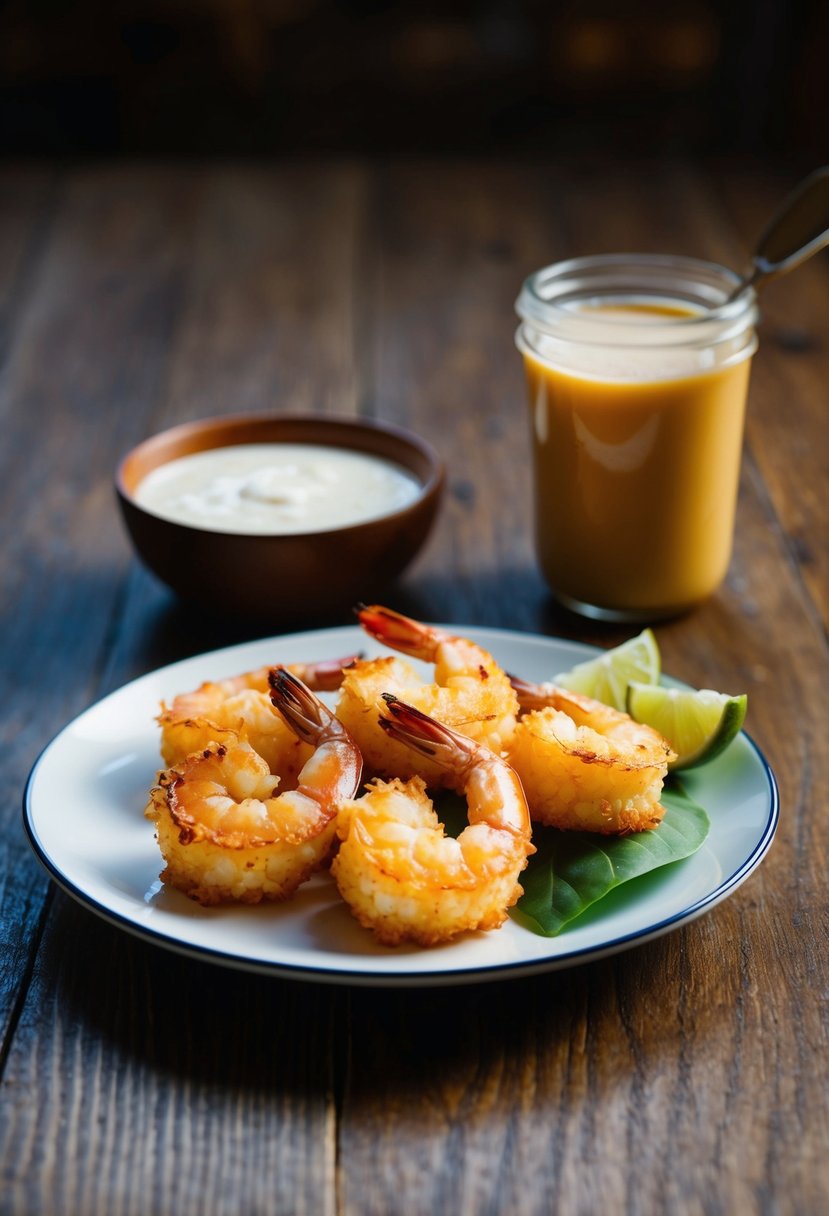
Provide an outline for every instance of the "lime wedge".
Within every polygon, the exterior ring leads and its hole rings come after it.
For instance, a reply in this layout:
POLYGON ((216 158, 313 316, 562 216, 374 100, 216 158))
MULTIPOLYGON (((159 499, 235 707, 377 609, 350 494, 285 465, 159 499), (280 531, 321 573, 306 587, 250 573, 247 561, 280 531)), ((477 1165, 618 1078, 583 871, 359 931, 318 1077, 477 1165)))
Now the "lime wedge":
POLYGON ((651 726, 661 733, 677 754, 677 758, 670 766, 672 770, 685 769, 707 763, 724 750, 739 732, 745 719, 747 704, 747 695, 733 696, 709 690, 678 689, 641 683, 631 683, 627 696, 627 712, 637 721, 651 726))
POLYGON ((636 682, 646 685, 657 684, 660 673, 660 653, 654 634, 647 627, 642 633, 595 658, 577 665, 567 672, 556 675, 552 681, 564 688, 593 698, 621 710, 625 710, 628 684, 636 682))

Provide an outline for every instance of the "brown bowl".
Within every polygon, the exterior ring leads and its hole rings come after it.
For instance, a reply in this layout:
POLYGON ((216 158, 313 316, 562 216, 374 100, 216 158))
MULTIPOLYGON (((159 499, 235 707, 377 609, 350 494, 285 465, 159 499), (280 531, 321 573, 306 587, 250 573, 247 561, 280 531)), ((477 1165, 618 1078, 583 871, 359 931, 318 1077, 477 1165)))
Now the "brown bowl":
POLYGON ((328 416, 259 415, 202 420, 181 425, 147 439, 124 456, 114 481, 125 524, 142 562, 179 595, 210 614, 229 614, 266 621, 274 625, 314 623, 351 608, 357 601, 372 598, 402 572, 420 550, 434 522, 444 482, 443 464, 431 446, 415 435, 386 423, 328 416), (294 534, 260 535, 220 532, 169 521, 147 511, 133 497, 139 482, 153 469, 174 459, 204 450, 235 445, 268 442, 311 443, 358 451, 392 460, 414 474, 421 486, 419 495, 410 505, 369 521, 323 531, 294 534))

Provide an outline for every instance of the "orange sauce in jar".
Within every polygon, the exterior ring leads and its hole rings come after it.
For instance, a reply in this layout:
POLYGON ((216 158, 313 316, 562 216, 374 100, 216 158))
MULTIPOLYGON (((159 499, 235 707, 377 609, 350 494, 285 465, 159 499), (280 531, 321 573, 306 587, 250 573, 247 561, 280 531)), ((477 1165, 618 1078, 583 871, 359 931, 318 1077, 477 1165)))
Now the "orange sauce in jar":
POLYGON ((535 468, 536 547, 542 572, 561 602, 593 616, 632 620, 669 615, 706 599, 725 577, 731 555, 751 354, 756 345, 752 329, 717 351, 697 342, 673 342, 671 324, 686 330, 698 320, 710 329, 706 313, 681 301, 603 303, 595 300, 571 309, 566 336, 529 341, 518 331, 529 391, 535 468))

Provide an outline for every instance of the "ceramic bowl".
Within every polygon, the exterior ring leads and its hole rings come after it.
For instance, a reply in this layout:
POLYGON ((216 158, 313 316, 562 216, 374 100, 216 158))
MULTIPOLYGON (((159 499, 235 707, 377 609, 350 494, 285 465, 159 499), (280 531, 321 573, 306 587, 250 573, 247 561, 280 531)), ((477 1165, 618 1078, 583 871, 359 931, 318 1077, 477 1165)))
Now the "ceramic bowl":
POLYGON ((434 522, 444 482, 443 464, 431 446, 416 435, 389 424, 338 416, 261 415, 210 419, 184 424, 153 436, 132 449, 121 462, 114 481, 125 524, 139 557, 150 570, 184 599, 208 614, 244 616, 277 626, 317 623, 349 610, 356 602, 373 598, 406 568, 422 547, 434 522), (221 532, 166 520, 142 507, 135 500, 136 487, 149 472, 171 460, 200 451, 239 444, 276 442, 319 444, 378 456, 393 461, 415 475, 421 489, 412 504, 364 522, 323 531, 268 535, 221 532))

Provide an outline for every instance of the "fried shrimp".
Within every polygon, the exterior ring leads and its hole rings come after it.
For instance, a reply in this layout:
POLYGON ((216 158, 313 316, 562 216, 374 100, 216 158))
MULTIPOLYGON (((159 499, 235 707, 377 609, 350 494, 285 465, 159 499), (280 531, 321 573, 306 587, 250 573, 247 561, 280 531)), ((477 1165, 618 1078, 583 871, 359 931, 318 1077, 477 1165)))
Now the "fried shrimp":
POLYGON ((498 753, 507 745, 515 729, 518 701, 508 678, 489 654, 474 642, 413 620, 384 607, 374 606, 361 608, 358 614, 361 626, 377 640, 408 655, 434 665, 434 683, 425 682, 409 663, 393 656, 355 662, 345 670, 336 713, 351 732, 360 747, 367 767, 375 774, 405 778, 420 774, 431 787, 451 785, 452 775, 429 754, 416 753, 379 727, 383 693, 391 692, 434 719, 498 753))
MULTIPOLYGON (((266 666, 228 679, 203 683, 197 690, 176 696, 170 706, 164 705, 158 719, 161 729, 161 752, 166 767, 178 764, 194 751, 201 751, 211 742, 223 742, 227 737, 227 731, 245 738, 279 778, 283 788, 295 786, 301 769, 311 754, 311 747, 300 740, 279 715, 274 713, 269 693, 268 675, 271 668, 266 666)), ((341 683, 343 667, 359 657, 354 655, 344 658, 304 664, 291 664, 286 667, 310 688, 320 691, 337 689, 341 683)))
POLYGON ((204 905, 284 899, 327 860, 335 839, 336 816, 341 803, 355 794, 360 782, 361 762, 359 752, 342 724, 296 677, 279 668, 271 674, 273 698, 288 721, 313 750, 300 772, 298 788, 277 794, 279 779, 248 741, 227 730, 221 742, 213 742, 161 774, 144 813, 156 824, 159 845, 166 864, 161 879, 204 905))
POLYGON ((451 775, 448 783, 467 794, 469 824, 456 839, 445 835, 421 778, 374 780, 363 797, 344 803, 336 828, 342 842, 331 869, 341 893, 356 919, 389 946, 406 940, 432 946, 467 930, 498 928, 523 890, 517 881, 532 851, 530 818, 520 782, 508 764, 490 750, 430 718, 392 696, 385 698, 392 718, 383 718, 382 730, 400 744, 425 755, 451 775))
POLYGON ((520 718, 507 756, 521 778, 533 820, 556 828, 608 834, 621 834, 655 828, 665 815, 659 800, 669 761, 674 757, 669 745, 657 731, 596 700, 549 684, 532 685, 516 679, 512 680, 524 713, 520 718))

